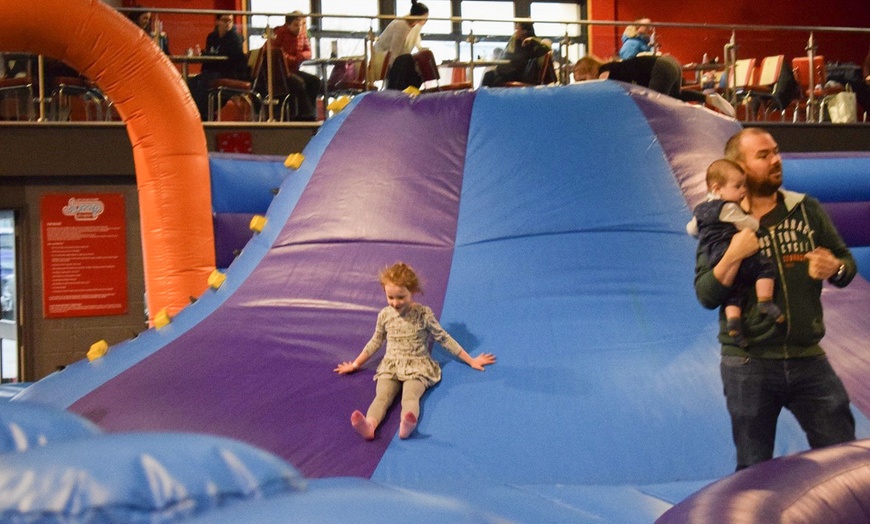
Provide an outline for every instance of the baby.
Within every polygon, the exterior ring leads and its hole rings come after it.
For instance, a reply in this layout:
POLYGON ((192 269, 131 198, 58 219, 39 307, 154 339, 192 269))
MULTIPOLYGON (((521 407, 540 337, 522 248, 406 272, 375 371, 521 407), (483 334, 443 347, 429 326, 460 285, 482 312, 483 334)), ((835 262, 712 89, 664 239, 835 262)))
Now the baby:
MULTIPOLYGON (((699 239, 699 250, 704 250, 712 267, 719 262, 728 248, 734 234, 743 229, 759 230, 759 221, 741 209, 740 202, 746 197, 746 177, 742 168, 731 160, 721 159, 715 161, 708 167, 706 180, 708 189, 707 200, 695 207, 693 220, 687 226, 687 231, 699 239)), ((758 252, 742 261, 734 283, 735 289, 749 285, 755 285, 759 311, 781 323, 786 319, 773 299, 776 269, 769 258, 758 252)), ((741 324, 742 306, 739 302, 738 293, 733 293, 726 302, 725 313, 728 333, 739 347, 746 347, 748 342, 744 335, 741 324)))

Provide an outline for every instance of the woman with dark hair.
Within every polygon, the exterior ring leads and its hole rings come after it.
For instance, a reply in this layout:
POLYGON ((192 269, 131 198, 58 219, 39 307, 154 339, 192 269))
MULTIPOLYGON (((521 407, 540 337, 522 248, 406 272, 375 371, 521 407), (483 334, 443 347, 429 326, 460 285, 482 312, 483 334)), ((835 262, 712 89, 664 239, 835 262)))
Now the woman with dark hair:
POLYGON ((420 87, 422 83, 422 79, 416 69, 415 63, 411 53, 415 48, 421 49, 421 42, 420 31, 428 19, 429 9, 425 4, 412 0, 410 15, 392 20, 378 38, 373 47, 378 60, 383 64, 384 57, 389 56, 389 70, 386 81, 386 88, 403 90, 409 86, 420 87))
POLYGON ((498 87, 514 81, 532 83, 537 83, 531 78, 527 78, 528 66, 532 60, 536 60, 550 52, 550 46, 536 36, 532 22, 516 22, 515 31, 505 48, 502 59, 509 60, 509 64, 500 64, 492 71, 486 72, 480 84, 487 87, 498 87))
MULTIPOLYGON (((170 54, 167 34, 162 29, 162 23, 155 20, 151 12, 143 11, 127 12, 127 17, 135 24, 141 28, 155 43, 166 55, 170 54)), ((135 3, 132 7, 137 8, 144 7, 135 3)))

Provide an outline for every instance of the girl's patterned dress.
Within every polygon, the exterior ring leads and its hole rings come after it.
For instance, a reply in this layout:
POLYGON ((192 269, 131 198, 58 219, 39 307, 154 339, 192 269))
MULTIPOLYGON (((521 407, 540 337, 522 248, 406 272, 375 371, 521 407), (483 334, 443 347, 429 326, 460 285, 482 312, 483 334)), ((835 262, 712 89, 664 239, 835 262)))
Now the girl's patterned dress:
POLYGON ((413 379, 420 379, 428 388, 441 380, 441 369, 438 363, 431 358, 429 348, 430 336, 451 353, 457 356, 464 350, 441 326, 429 307, 415 303, 410 305, 403 317, 390 305, 379 311, 375 333, 363 350, 370 358, 381 346, 386 338, 386 353, 378 367, 374 379, 385 378, 392 378, 402 381, 413 379))

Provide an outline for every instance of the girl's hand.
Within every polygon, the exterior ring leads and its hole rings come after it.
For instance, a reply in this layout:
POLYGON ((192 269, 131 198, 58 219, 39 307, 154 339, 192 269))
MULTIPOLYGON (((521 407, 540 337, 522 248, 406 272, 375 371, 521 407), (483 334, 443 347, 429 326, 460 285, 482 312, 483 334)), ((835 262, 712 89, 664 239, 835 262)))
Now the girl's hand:
POLYGON ((336 372, 343 375, 352 373, 358 370, 359 368, 355 363, 348 361, 339 364, 334 370, 336 372))
POLYGON ((487 353, 483 353, 473 358, 472 357, 470 365, 473 369, 480 371, 484 371, 484 366, 493 364, 496 362, 496 358, 493 354, 487 353))

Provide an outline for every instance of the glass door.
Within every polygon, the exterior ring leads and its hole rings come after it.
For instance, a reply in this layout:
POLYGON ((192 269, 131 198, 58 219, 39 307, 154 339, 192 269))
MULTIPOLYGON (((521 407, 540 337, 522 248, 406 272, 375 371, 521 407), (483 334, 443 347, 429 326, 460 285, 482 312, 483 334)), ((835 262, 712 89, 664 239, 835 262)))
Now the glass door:
POLYGON ((0 210, 0 378, 3 383, 19 381, 19 353, 17 321, 18 309, 18 296, 16 282, 16 265, 15 216, 13 211, 5 210, 0 210))

